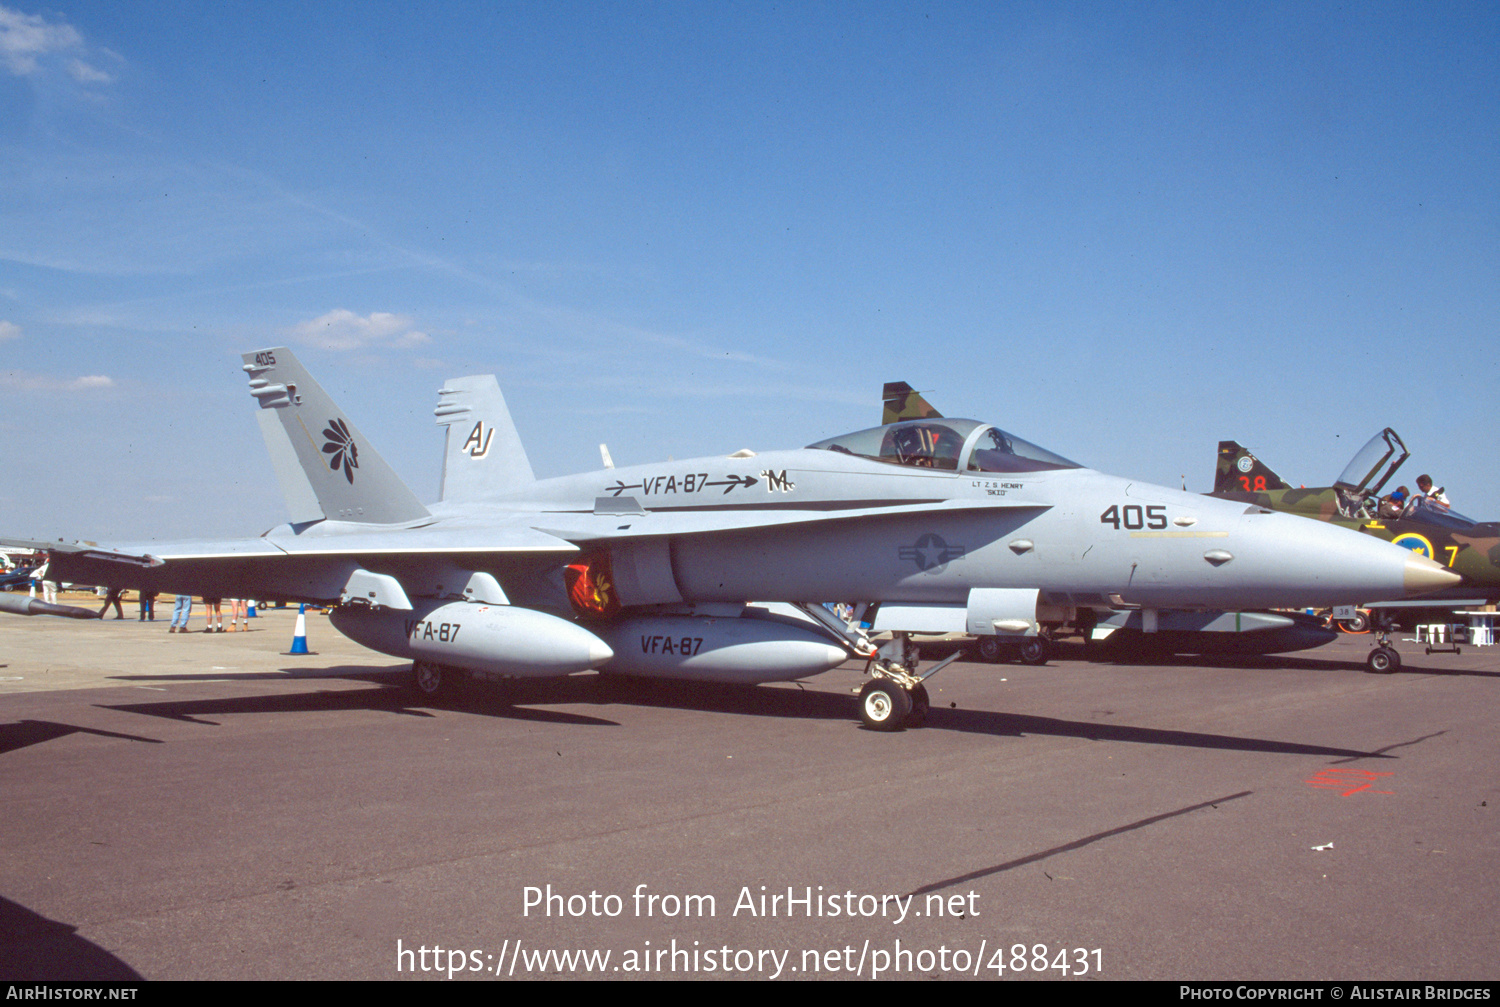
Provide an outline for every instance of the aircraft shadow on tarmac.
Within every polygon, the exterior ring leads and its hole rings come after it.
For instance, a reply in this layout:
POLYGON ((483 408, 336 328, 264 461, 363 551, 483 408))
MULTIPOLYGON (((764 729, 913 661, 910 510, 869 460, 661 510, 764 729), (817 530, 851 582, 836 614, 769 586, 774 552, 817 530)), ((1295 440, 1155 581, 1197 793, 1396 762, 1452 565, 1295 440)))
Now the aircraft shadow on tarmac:
MULTIPOLYGON (((1192 666, 1210 668, 1257 670, 1302 670, 1370 674, 1365 664, 1347 661, 1283 655, 1271 655, 1262 657, 1204 656, 1182 656, 1166 659, 1135 662, 1117 662, 1121 664, 1146 663, 1163 666, 1192 666)), ((1500 672, 1468 668, 1417 667, 1409 663, 1416 658, 1410 651, 1402 654, 1403 664, 1392 676, 1421 675, 1500 678, 1500 672)))
POLYGON ((4 962, 6 979, 14 982, 95 980, 100 981, 134 981, 144 978, 123 961, 91 942, 78 936, 74 926, 47 918, 0 896, 0 962, 4 962))
MULTIPOLYGON (((498 718, 588 726, 620 726, 617 720, 541 707, 571 705, 655 707, 748 716, 848 721, 855 719, 855 697, 817 690, 590 675, 516 681, 502 685, 471 684, 453 696, 434 701, 391 685, 392 673, 356 666, 325 668, 315 676, 304 675, 304 680, 336 678, 380 684, 381 688, 100 705, 108 709, 213 726, 218 724, 210 717, 243 714, 372 710, 417 717, 432 717, 431 709, 445 709, 498 718)), ((934 707, 923 730, 949 731, 1003 737, 1047 736, 1179 747, 1347 758, 1391 758, 1380 753, 1320 745, 1035 716, 1003 712, 934 707)), ((285 680, 271 673, 242 676, 200 676, 203 681, 285 680)), ((173 676, 170 680, 181 682, 188 676, 173 676)))
MULTIPOLYGON (((351 674, 335 674, 340 669, 329 669, 317 678, 338 678, 378 682, 377 688, 310 692, 286 692, 268 695, 225 697, 190 700, 168 700, 143 703, 97 704, 100 708, 158 717, 209 726, 219 726, 218 722, 207 718, 215 716, 254 714, 372 711, 422 718, 435 716, 428 710, 443 705, 421 700, 409 689, 392 687, 360 669, 350 668, 351 674)), ((573 713, 496 704, 482 706, 464 703, 467 711, 510 719, 588 726, 618 726, 615 722, 573 713)), ((218 676, 206 680, 222 683, 226 678, 218 676)), ((264 681, 276 676, 248 676, 264 681)))
MULTIPOLYGON (((1361 758, 1378 757, 1375 753, 1311 744, 1303 744, 1185 731, 1114 725, 994 711, 933 707, 922 730, 948 731, 1008 737, 1047 736, 1221 750, 1361 758)), ((832 694, 743 686, 724 686, 711 690, 663 681, 645 681, 636 688, 618 686, 622 703, 740 714, 844 720, 850 720, 855 699, 832 694)))
MULTIPOLYGON (((1188 665, 1206 668, 1257 670, 1296 670, 1370 674, 1364 663, 1282 655, 1273 655, 1264 657, 1185 657, 1149 662, 1158 665, 1188 665)), ((1420 676, 1500 678, 1500 672, 1473 668, 1420 667, 1409 663, 1416 659, 1411 652, 1403 653, 1403 663, 1398 671, 1391 673, 1391 677, 1408 676, 1420 676)))
POLYGON ((129 734, 82 727, 49 721, 24 719, 20 721, 0 725, 0 754, 39 744, 77 733, 82 733, 146 743, 159 744, 164 743, 158 739, 129 734))
MULTIPOLYGON (((1363 662, 1314 656, 1317 652, 1298 654, 1245 655, 1227 654, 1153 654, 1149 653, 1112 655, 1105 647, 1086 649, 1084 645, 1069 641, 1055 643, 1055 657, 1059 660, 1071 660, 1113 664, 1117 666, 1196 667, 1209 669, 1276 670, 1293 670, 1370 673, 1363 662)), ((1418 658, 1420 652, 1406 649, 1402 653, 1403 663, 1396 675, 1426 675, 1500 678, 1500 672, 1465 668, 1417 667, 1410 663, 1418 658)))

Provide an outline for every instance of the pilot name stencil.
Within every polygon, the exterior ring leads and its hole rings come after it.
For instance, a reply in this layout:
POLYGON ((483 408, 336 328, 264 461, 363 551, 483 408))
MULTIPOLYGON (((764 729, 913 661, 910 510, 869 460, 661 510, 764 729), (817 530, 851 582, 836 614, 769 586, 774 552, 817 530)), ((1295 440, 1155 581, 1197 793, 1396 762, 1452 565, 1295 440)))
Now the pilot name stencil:
POLYGON ((971 481, 971 487, 981 489, 989 496, 1004 497, 1008 490, 1018 490, 1024 488, 1024 483, 1000 481, 989 479, 976 479, 971 481))

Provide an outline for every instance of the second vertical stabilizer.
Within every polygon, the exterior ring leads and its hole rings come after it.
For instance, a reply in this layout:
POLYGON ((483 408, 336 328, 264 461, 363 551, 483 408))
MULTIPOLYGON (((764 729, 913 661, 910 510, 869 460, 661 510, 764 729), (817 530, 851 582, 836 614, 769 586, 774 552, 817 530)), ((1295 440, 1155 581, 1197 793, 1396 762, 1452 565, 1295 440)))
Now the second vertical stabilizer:
POLYGON ((494 374, 449 379, 439 392, 440 400, 435 412, 439 424, 447 427, 446 442, 440 498, 445 501, 466 501, 482 499, 522 487, 536 479, 494 374))

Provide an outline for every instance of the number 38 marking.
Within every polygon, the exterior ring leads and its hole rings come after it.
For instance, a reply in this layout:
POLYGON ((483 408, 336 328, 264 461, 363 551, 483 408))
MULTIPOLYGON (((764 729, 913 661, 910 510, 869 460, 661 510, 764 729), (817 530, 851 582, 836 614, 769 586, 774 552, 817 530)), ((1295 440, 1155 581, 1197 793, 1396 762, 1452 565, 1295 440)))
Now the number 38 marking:
POLYGON ((1123 526, 1126 530, 1139 530, 1145 528, 1156 530, 1166 529, 1167 525, 1164 505, 1150 505, 1143 508, 1139 505, 1112 505, 1100 516, 1100 521, 1118 530, 1123 526))

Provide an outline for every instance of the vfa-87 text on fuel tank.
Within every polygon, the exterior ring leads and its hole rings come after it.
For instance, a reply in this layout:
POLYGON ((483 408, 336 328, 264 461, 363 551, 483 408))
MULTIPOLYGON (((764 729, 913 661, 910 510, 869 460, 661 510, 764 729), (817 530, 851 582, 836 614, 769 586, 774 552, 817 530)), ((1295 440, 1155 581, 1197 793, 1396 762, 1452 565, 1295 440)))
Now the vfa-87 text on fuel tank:
POLYGON ((444 643, 456 642, 461 625, 457 622, 434 622, 428 618, 419 620, 406 620, 407 636, 411 641, 428 641, 444 643))

